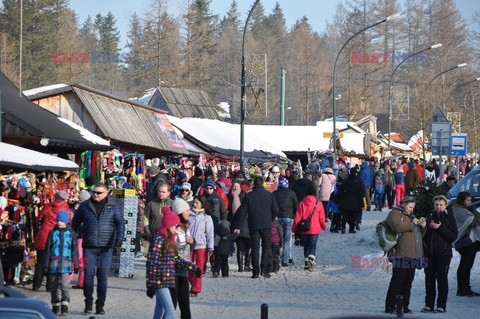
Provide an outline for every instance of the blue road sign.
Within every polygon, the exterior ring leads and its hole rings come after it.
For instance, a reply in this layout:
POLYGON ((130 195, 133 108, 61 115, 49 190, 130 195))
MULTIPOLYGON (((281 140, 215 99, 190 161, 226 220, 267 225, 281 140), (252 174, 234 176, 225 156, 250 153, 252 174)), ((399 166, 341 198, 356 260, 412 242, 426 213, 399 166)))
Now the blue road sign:
POLYGON ((455 156, 466 156, 467 154, 467 134, 465 133, 451 133, 450 146, 450 155, 455 156))

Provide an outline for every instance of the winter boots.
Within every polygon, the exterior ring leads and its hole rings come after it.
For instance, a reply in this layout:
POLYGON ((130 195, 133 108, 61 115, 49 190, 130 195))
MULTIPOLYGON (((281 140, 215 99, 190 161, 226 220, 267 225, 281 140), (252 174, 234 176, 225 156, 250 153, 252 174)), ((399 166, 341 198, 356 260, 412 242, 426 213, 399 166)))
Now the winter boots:
POLYGON ((60 301, 55 301, 57 302, 52 302, 52 311, 56 316, 59 312, 60 308, 60 301))
POLYGON ((83 314, 90 314, 92 313, 93 305, 93 300, 85 300, 85 308, 83 312, 83 314))
POLYGON ((306 258, 305 259, 305 265, 304 269, 306 270, 313 271, 313 268, 315 264, 315 257, 314 255, 310 255, 306 258))
POLYGON ((68 314, 68 307, 69 301, 67 298, 66 300, 62 300, 61 303, 61 315, 63 316, 67 316, 68 314))
POLYGON ((252 271, 252 268, 249 266, 251 265, 250 258, 250 251, 248 250, 244 252, 245 256, 244 269, 246 271, 252 271))
POLYGON ((237 248, 237 258, 238 268, 238 272, 243 272, 244 270, 244 263, 245 253, 243 251, 239 251, 237 248))
POLYGON ((105 314, 104 307, 104 303, 98 302, 97 300, 96 305, 96 314, 103 315, 105 314))

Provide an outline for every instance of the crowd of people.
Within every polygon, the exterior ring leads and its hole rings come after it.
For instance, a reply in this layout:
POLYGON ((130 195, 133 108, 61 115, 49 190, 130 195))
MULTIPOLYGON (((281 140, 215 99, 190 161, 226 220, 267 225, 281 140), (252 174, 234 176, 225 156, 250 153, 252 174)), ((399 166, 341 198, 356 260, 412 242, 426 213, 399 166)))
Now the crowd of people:
MULTIPOLYGON (((351 235, 360 229, 363 211, 391 209, 387 221, 393 232, 400 234, 397 246, 388 254, 394 264, 393 274, 386 298, 385 312, 395 312, 395 296, 402 294, 405 300, 404 311, 408 313, 410 291, 415 267, 396 267, 406 260, 429 258, 425 268, 426 292, 424 312, 445 312, 448 288, 447 276, 454 242, 461 236, 470 237, 470 245, 457 248, 462 257, 457 275, 459 296, 477 296, 470 288, 470 271, 473 265, 480 235, 479 217, 470 207, 471 196, 467 193, 459 195, 451 213, 447 209, 448 202, 444 196, 436 196, 434 205, 435 209, 425 221, 413 217, 414 202, 413 191, 422 180, 438 182, 435 159, 425 165, 417 160, 405 158, 380 161, 370 158, 352 167, 341 159, 336 163, 325 155, 317 162, 313 162, 301 176, 291 166, 275 164, 268 169, 252 172, 249 177, 242 171, 233 173, 221 168, 215 172, 195 167, 192 177, 181 170, 173 181, 167 169, 152 165, 147 170, 147 186, 139 201, 139 214, 136 245, 138 257, 143 256, 141 240, 148 240, 146 287, 148 297, 156 297, 154 318, 173 318, 176 306, 180 308, 181 318, 191 318, 190 299, 202 294, 202 280, 209 264, 213 278, 228 278, 230 272, 228 260, 236 254, 237 272, 251 271, 254 279, 260 276, 270 278, 271 274, 294 263, 291 253, 292 245, 297 244, 303 247, 305 270, 310 271, 315 267, 318 237, 331 221, 330 232, 346 234, 346 224, 351 235)), ((67 315, 69 299, 68 288, 73 272, 81 272, 76 288, 83 289, 85 300, 84 314, 93 313, 93 280, 97 276, 96 314, 104 314, 108 283, 107 278, 114 248, 122 244, 124 225, 121 209, 109 195, 106 184, 97 183, 82 194, 82 201, 72 212, 65 201, 64 194, 60 190, 51 205, 39 216, 43 223, 35 241, 38 257, 33 289, 39 290, 45 272, 50 273, 46 288, 51 291, 52 311, 67 315), (52 256, 58 257, 62 266, 52 265, 52 256)), ((440 188, 446 192, 456 181, 449 175, 440 188)))

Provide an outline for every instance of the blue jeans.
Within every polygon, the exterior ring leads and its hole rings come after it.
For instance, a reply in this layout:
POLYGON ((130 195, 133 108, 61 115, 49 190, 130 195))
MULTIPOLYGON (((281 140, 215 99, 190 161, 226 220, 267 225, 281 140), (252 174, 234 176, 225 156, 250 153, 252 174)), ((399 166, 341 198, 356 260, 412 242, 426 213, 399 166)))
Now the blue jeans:
POLYGON ((278 221, 282 228, 283 228, 284 240, 284 244, 282 252, 282 263, 287 263, 291 255, 291 238, 292 234, 291 230, 293 222, 293 219, 287 218, 279 218, 278 221))
POLYGON ((167 288, 161 288, 156 290, 156 301, 154 314, 153 319, 174 319, 175 310, 174 306, 169 289, 167 288))
POLYGON ((113 248, 84 248, 84 263, 85 267, 84 288, 84 294, 85 300, 93 300, 94 275, 97 274, 97 299, 96 303, 99 304, 104 305, 106 298, 106 293, 108 284, 107 279, 112 258, 113 248))
POLYGON ((317 235, 313 235, 301 234, 301 243, 304 248, 304 256, 306 259, 309 255, 313 255, 315 256, 316 249, 318 238, 318 233, 317 235))
POLYGON ((383 201, 383 194, 385 193, 379 193, 375 192, 374 199, 375 204, 377 209, 380 208, 382 208, 383 204, 382 199, 383 201))

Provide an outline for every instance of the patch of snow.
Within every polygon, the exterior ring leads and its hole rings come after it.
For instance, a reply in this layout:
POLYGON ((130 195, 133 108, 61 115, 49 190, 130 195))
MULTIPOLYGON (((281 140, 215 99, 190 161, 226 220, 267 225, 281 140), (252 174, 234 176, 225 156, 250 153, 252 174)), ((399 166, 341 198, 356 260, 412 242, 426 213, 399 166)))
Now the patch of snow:
POLYGON ((60 88, 67 87, 68 85, 61 83, 60 84, 56 84, 39 87, 28 90, 24 90, 22 93, 26 96, 35 95, 44 92, 60 88))
POLYGON ((79 131, 82 136, 84 139, 96 144, 103 145, 110 145, 110 142, 104 139, 99 136, 92 133, 83 127, 67 119, 61 117, 57 117, 60 121, 66 124, 79 131))

